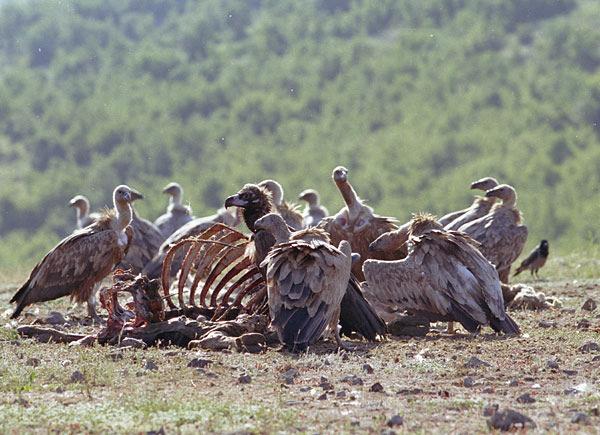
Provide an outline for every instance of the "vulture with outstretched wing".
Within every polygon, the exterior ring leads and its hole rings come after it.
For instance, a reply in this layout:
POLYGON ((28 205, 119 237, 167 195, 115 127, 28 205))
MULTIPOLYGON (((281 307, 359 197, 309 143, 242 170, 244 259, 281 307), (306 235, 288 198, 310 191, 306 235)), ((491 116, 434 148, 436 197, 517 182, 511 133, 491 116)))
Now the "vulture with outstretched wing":
POLYGON ((103 215, 98 221, 67 237, 49 252, 34 268, 27 281, 16 293, 9 302, 18 304, 11 318, 17 318, 25 307, 34 303, 48 301, 69 295, 77 302, 87 301, 89 315, 97 317, 94 304, 94 286, 110 273, 115 265, 122 260, 134 234, 130 226, 132 215, 130 204, 137 192, 124 185, 120 185, 113 191, 114 212, 103 215))
MULTIPOLYGON (((463 210, 447 214, 437 221, 448 230, 458 230, 462 225, 484 216, 488 213, 495 202, 495 198, 491 198, 476 196, 471 206, 463 210)), ((477 190, 487 191, 495 187, 499 184, 495 178, 487 177, 471 183, 470 189, 477 190)))
POLYGON ((187 206, 183 204, 183 188, 177 182, 171 182, 164 188, 162 192, 169 195, 169 204, 165 213, 156 219, 154 224, 161 233, 164 239, 168 238, 172 234, 181 227, 189 222, 193 219, 191 207, 187 206))
POLYGON ((361 281, 365 281, 362 269, 362 263, 367 259, 372 258, 389 260, 398 259, 395 254, 388 252, 369 252, 369 244, 383 234, 397 229, 397 219, 376 215, 371 207, 365 205, 358 196, 348 180, 348 170, 340 166, 334 169, 332 176, 346 204, 335 216, 328 217, 322 220, 318 227, 326 230, 330 235, 332 244, 336 245, 343 240, 349 241, 353 251, 359 254, 361 259, 352 265, 352 273, 361 281))
MULTIPOLYGON (((227 198, 225 202, 225 207, 236 206, 243 209, 243 218, 247 226, 253 233, 253 242, 247 252, 253 263, 259 267, 264 275, 266 274, 265 268, 260 266, 275 243, 275 237, 269 232, 263 229, 255 227, 255 222, 260 218, 276 210, 272 203, 271 194, 264 188, 251 184, 246 184, 238 193, 227 198)), ((341 333, 348 335, 355 332, 372 341, 385 334, 386 328, 385 324, 366 300, 363 295, 359 283, 352 275, 347 283, 347 288, 341 304, 340 324, 342 328, 341 333)))
MULTIPOLYGON (((170 248, 177 243, 187 238, 194 237, 198 235, 212 226, 217 223, 222 223, 231 227, 235 227, 240 224, 241 219, 237 209, 229 210, 225 208, 221 208, 214 214, 209 216, 193 219, 178 229, 165 240, 159 248, 158 252, 150 262, 145 265, 141 273, 152 279, 158 278, 161 274, 163 262, 170 248)), ((183 260, 184 254, 183 252, 173 259, 171 265, 171 276, 175 275, 179 269, 183 260)))
POLYGON ((299 230, 304 228, 303 217, 299 210, 299 208, 296 204, 290 203, 284 200, 284 191, 282 185, 275 180, 267 179, 258 183, 258 186, 263 187, 272 194, 272 202, 277 213, 281 215, 288 226, 295 230, 299 230))
POLYGON ((397 306, 434 321, 459 321, 466 330, 473 333, 479 331, 481 326, 489 325, 497 332, 503 332, 507 334, 519 334, 519 329, 515 322, 505 312, 501 287, 497 272, 487 259, 477 250, 477 243, 463 233, 452 231, 445 231, 432 215, 420 215, 412 220, 409 232, 409 253, 405 259, 393 261, 367 260, 363 266, 368 286, 366 293, 367 298, 379 306, 397 306))
POLYGON ((337 248, 332 245, 326 232, 320 229, 312 228, 291 233, 282 217, 277 214, 268 214, 257 221, 255 227, 269 232, 275 237, 276 243, 262 263, 266 270, 268 301, 272 327, 277 333, 281 342, 291 351, 303 351, 322 337, 326 330, 334 334, 339 347, 343 347, 337 327, 339 321, 341 302, 346 290, 351 271, 352 255, 350 244, 342 240, 337 248))
POLYGON ((536 275, 536 278, 539 278, 538 272, 545 264, 549 254, 549 245, 547 240, 542 240, 538 246, 525 258, 517 269, 513 276, 517 276, 518 275, 525 270, 530 270, 532 276, 536 275))
POLYGON ((481 244, 480 250, 489 261, 495 265, 502 282, 508 283, 511 265, 520 255, 527 239, 528 231, 526 226, 522 224, 521 214, 516 206, 517 194, 513 187, 505 184, 496 187, 486 192, 486 197, 501 199, 501 203, 495 204, 487 215, 460 227, 459 231, 464 232, 481 244))
POLYGON ((299 199, 308 202, 303 212, 303 223, 306 228, 316 226, 318 225, 320 221, 329 215, 328 210, 320 204, 320 197, 318 192, 313 189, 307 189, 299 194, 299 199))
POLYGON ((76 215, 77 229, 81 229, 86 227, 92 224, 100 218, 100 214, 96 213, 90 214, 90 203, 87 197, 83 195, 77 195, 69 201, 70 207, 76 208, 76 215))

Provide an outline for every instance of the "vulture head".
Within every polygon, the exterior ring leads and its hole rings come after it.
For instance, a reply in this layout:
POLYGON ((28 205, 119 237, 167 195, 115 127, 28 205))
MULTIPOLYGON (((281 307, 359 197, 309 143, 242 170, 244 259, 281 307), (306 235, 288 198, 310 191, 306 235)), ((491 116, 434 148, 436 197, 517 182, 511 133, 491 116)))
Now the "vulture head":
POLYGON ((130 203, 137 199, 143 198, 143 196, 137 191, 133 189, 126 185, 120 185, 115 188, 113 195, 113 200, 117 209, 121 208, 118 206, 125 206, 130 203))
POLYGON ((246 184, 239 192, 229 197, 225 200, 224 207, 239 207, 244 209, 243 216, 244 220, 250 231, 255 232, 254 225, 256 220, 272 211, 272 195, 266 188, 253 184, 246 184))
POLYGON ((480 190, 487 191, 494 188, 499 185, 498 181, 494 178, 490 177, 486 177, 471 183, 470 188, 473 190, 480 190))
POLYGON ((485 196, 489 198, 497 198, 502 200, 504 206, 511 207, 515 205, 517 200, 517 196, 516 192, 514 188, 506 184, 502 184, 495 187, 491 189, 486 192, 485 196))
POLYGON ((410 222, 409 233, 410 236, 419 236, 429 231, 434 230, 442 230, 443 226, 438 222, 436 217, 428 213, 416 214, 410 222))
POLYGON ((311 206, 315 206, 319 205, 320 200, 319 195, 317 191, 312 189, 307 189, 300 193, 298 197, 298 199, 305 201, 311 206))
POLYGON ((76 196, 72 198, 69 202, 69 206, 78 209, 81 214, 83 215, 87 215, 89 211, 90 207, 90 203, 88 199, 84 196, 82 195, 76 195, 76 196))
POLYGON ((339 165, 333 170, 332 177, 343 197, 346 207, 339 212, 336 217, 336 222, 346 229, 352 229, 356 233, 368 226, 373 216, 373 210, 369 207, 363 204, 362 200, 358 196, 348 180, 348 169, 339 165))
POLYGON ((406 243, 408 240, 411 221, 404 224, 396 230, 385 233, 380 236, 369 244, 369 252, 403 252, 405 257, 407 248, 406 243))
POLYGON ((271 234, 275 237, 276 243, 283 243, 289 241, 290 236, 290 232, 287 225, 284 220, 279 214, 274 213, 270 213, 258 219, 255 223, 255 230, 262 230, 266 231, 271 234))
POLYGON ((264 188, 271 193, 272 197, 273 204, 277 206, 282 205, 284 196, 284 191, 282 185, 276 181, 271 179, 267 179, 262 181, 258 183, 258 187, 259 186, 264 188))
POLYGON ((162 191, 163 194, 167 194, 171 197, 171 201, 175 203, 181 203, 181 200, 183 196, 183 189, 179 183, 175 182, 171 182, 164 187, 162 191))

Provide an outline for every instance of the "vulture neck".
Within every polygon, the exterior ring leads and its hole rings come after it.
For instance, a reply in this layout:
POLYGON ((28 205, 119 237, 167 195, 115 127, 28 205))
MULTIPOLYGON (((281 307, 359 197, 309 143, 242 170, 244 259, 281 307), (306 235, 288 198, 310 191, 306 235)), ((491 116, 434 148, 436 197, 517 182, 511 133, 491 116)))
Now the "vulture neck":
POLYGON ((357 218, 362 208, 362 204, 360 199, 353 188, 348 181, 342 182, 336 182, 338 188, 346 204, 348 209, 348 213, 349 221, 351 222, 357 218))
POLYGON ((279 225, 273 228, 272 227, 271 233, 275 239, 277 244, 284 243, 288 242, 290 239, 291 233, 287 226, 288 225, 279 225))
POLYGON ((170 196, 168 210, 180 209, 184 209, 182 201, 183 193, 181 190, 177 190, 175 193, 170 196))
POLYGON ((261 199, 261 201, 255 205, 250 207, 244 208, 243 214, 243 218, 246 225, 251 232, 255 233, 256 231, 254 223, 259 219, 272 211, 272 205, 266 197, 261 199))
POLYGON ((89 215, 89 206, 90 205, 86 204, 79 207, 77 207, 77 222, 81 224, 89 215))
POLYGON ((116 213, 117 231, 123 232, 127 226, 131 223, 134 213, 132 208, 130 204, 126 202, 115 201, 114 205, 115 207, 116 213))
POLYGON ((503 200, 503 204, 502 202, 503 207, 510 209, 512 209, 516 208, 516 202, 517 200, 516 195, 511 195, 511 196, 503 200))

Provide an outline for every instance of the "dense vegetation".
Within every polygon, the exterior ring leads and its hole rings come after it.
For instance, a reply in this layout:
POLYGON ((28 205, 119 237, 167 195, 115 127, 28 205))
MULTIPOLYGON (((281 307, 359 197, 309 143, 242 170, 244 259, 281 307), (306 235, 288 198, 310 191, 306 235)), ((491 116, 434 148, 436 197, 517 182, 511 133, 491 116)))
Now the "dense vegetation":
POLYGON ((148 217, 158 216, 166 202, 159 189, 169 180, 181 181, 197 215, 208 214, 243 183, 270 177, 282 180, 290 198, 306 187, 318 187, 328 208, 337 210, 342 202, 328 177, 336 164, 348 165, 358 190, 379 212, 407 219, 411 211, 426 210, 441 214, 470 203, 469 181, 489 174, 516 185, 530 233, 530 246, 544 236, 563 250, 575 249, 584 242, 600 242, 600 28, 600 4, 595 0, 383 0, 235 0, 175 1, 125 0, 29 1, 7 0, 0 7, 0 265, 31 264, 72 227, 75 215, 66 202, 75 193, 87 194, 97 209, 106 203, 115 184, 126 181, 148 196, 137 208, 148 217))

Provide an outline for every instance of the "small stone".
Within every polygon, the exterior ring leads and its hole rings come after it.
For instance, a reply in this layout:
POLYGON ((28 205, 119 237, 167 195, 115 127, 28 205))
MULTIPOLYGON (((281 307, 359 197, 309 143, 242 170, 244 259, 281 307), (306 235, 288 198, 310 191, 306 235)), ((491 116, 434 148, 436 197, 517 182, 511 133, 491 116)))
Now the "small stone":
POLYGON ((582 412, 577 412, 579 413, 574 414, 571 420, 572 423, 577 424, 587 425, 591 424, 590 418, 587 414, 582 412))
POLYGON ((325 393, 321 394, 318 398, 318 400, 327 400, 327 395, 328 394, 325 393))
POLYGON ((352 423, 350 423, 352 427, 356 427, 360 426, 360 421, 354 420, 352 421, 350 422, 352 423))
POLYGON ((536 401, 536 399, 532 397, 529 393, 526 393, 520 396, 516 399, 518 403, 525 404, 535 403, 536 401))
POLYGON ((298 370, 294 368, 290 368, 285 372, 281 375, 285 383, 288 385, 294 384, 294 380, 298 375, 298 370))
POLYGON ((83 374, 83 373, 78 370, 75 370, 71 375, 70 379, 71 383, 79 383, 83 382, 85 378, 83 374))
POLYGON ((538 326, 542 328, 552 328, 557 326, 555 321, 545 320, 541 320, 538 322, 538 326))
POLYGON ((471 377, 469 376, 464 378, 463 383, 464 387, 471 388, 475 385, 475 380, 471 377))
POLYGON ((403 419, 403 417, 399 415, 394 415, 386 422, 387 426, 391 427, 402 426, 404 422, 403 419))
POLYGON ((212 362, 211 360, 199 358, 193 358, 187 365, 187 367, 192 368, 205 368, 209 366, 212 362))
POLYGON ((536 426, 532 419, 516 411, 509 409, 505 409, 495 413, 487 422, 488 427, 494 429, 498 429, 502 431, 508 431, 518 429, 526 429, 535 428, 536 426))
POLYGON ((578 322, 577 327, 578 329, 585 330, 589 329, 591 327, 591 323, 589 320, 585 319, 582 319, 578 322))
POLYGON ((119 347, 123 348, 127 347, 128 348, 141 349, 145 349, 147 346, 145 342, 139 339, 137 339, 130 337, 126 337, 120 342, 119 347))
POLYGON ((552 369, 559 369, 559 365, 556 359, 548 359, 546 363, 546 367, 552 369))
POLYGON ((493 387, 489 386, 487 387, 485 387, 482 391, 482 393, 487 394, 492 394, 496 391, 495 390, 493 387))
POLYGON ((598 417, 600 416, 600 409, 596 407, 590 410, 590 414, 593 416, 598 417))
POLYGON ((595 300, 591 298, 588 298, 584 303, 581 308, 583 310, 590 311, 590 312, 595 310, 597 308, 597 304, 595 300))
POLYGON ((508 382, 508 386, 511 387, 515 387, 519 385, 519 381, 516 379, 512 379, 508 382))
POLYGON ((341 382, 347 383, 351 385, 357 386, 358 385, 362 385, 365 383, 364 382, 361 378, 356 376, 357 375, 350 375, 352 376, 347 376, 343 378, 342 378, 341 382))
POLYGON ((338 391, 336 394, 336 398, 341 399, 346 398, 347 394, 346 391, 341 390, 343 391, 338 391))
POLYGON ((464 365, 465 367, 470 368, 491 367, 491 364, 478 358, 474 356, 472 356, 464 365))
POLYGON ((65 391, 63 387, 60 386, 55 389, 55 393, 60 394, 64 393, 65 391))
POLYGON ((311 389, 311 387, 305 386, 300 388, 300 392, 309 392, 311 389))
POLYGON ((333 385, 327 378, 322 376, 320 379, 319 386, 320 387, 324 390, 327 391, 332 391, 334 390, 334 386, 333 385))
POLYGON ((407 388, 398 390, 396 394, 401 395, 411 395, 422 394, 423 392, 423 390, 419 388, 405 389, 407 388))
POLYGON ((497 404, 490 404, 492 405, 488 405, 484 406, 483 411, 483 416, 488 417, 492 416, 493 415, 498 411, 499 407, 499 405, 497 404))
POLYGON ((384 392, 384 388, 379 382, 375 382, 369 389, 369 391, 372 392, 380 393, 384 392))
POLYGON ((596 342, 590 341, 585 343, 577 349, 583 353, 587 353, 596 352, 600 350, 600 346, 596 342))
POLYGON ((61 313, 53 311, 54 312, 50 312, 48 316, 44 319, 44 323, 52 325, 63 325, 67 322, 66 321, 64 317, 61 313))
POLYGON ((150 360, 146 360, 146 361, 143 367, 146 370, 150 371, 154 371, 158 370, 158 367, 154 361, 150 360))
POLYGON ((246 374, 242 374, 238 379, 238 383, 243 384, 250 384, 252 380, 250 375, 246 374))
POLYGON ((29 366, 36 367, 38 367, 39 366, 41 362, 40 359, 36 358, 28 358, 25 364, 29 366))
POLYGON ((363 364, 362 368, 364 372, 366 372, 368 374, 372 374, 374 373, 374 369, 373 368, 370 364, 366 363, 367 364, 363 364))
POLYGON ((574 370, 565 369, 564 371, 563 369, 563 373, 568 376, 573 376, 577 375, 578 371, 574 370))

